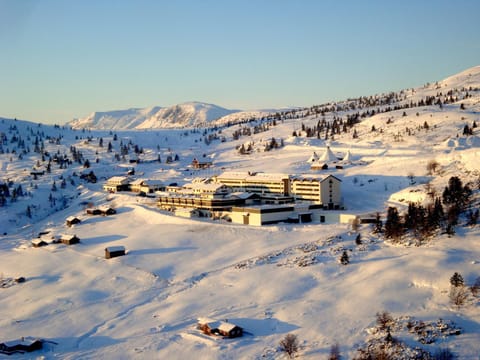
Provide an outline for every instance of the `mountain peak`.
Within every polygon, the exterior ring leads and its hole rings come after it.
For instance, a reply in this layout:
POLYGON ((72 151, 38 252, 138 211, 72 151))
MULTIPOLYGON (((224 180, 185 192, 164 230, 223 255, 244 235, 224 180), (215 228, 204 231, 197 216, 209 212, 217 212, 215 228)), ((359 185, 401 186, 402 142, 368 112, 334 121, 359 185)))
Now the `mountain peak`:
POLYGON ((165 107, 156 106, 147 108, 132 108, 124 110, 118 110, 102 112, 94 112, 86 117, 74 120, 68 124, 74 129, 87 128, 102 130, 139 129, 173 128, 177 128, 201 126, 225 116, 240 111, 226 109, 216 105, 196 101, 192 101, 165 107))

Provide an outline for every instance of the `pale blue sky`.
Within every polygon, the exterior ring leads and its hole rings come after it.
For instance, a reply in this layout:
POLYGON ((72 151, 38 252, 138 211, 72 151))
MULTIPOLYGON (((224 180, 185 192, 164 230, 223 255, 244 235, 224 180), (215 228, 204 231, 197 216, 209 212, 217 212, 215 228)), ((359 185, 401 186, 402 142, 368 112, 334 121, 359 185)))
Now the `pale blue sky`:
POLYGON ((166 106, 188 101, 202 101, 234 109, 275 108, 289 106, 308 106, 336 100, 417 86, 440 79, 480 63, 480 0, 404 0, 400 1, 318 0, 76 0, 0 0, 0 115, 39 122, 63 124, 75 117, 82 117, 92 112, 159 105, 166 106))

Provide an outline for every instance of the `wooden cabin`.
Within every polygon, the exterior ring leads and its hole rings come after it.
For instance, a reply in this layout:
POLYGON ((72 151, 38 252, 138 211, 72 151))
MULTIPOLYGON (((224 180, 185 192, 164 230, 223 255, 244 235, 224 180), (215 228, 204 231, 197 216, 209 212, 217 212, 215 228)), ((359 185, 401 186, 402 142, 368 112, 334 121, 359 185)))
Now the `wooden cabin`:
POLYGON ((72 216, 71 216, 66 219, 66 225, 70 227, 73 225, 80 223, 81 221, 78 217, 72 216))
POLYGON ((194 158, 191 163, 191 166, 195 169, 206 169, 212 166, 212 162, 201 162, 194 158))
POLYGON ((106 216, 116 214, 117 212, 114 208, 110 207, 103 207, 99 208, 101 215, 106 216))
POLYGON ((90 215, 101 215, 102 213, 100 209, 96 208, 88 208, 87 210, 86 208, 86 213, 90 215))
POLYGON ((75 235, 71 235, 63 234, 60 239, 62 244, 71 245, 76 244, 80 242, 80 239, 75 235))
POLYGON ((48 245, 48 243, 42 239, 40 238, 38 238, 31 241, 32 246, 36 248, 48 245))
POLYGON ((22 338, 6 342, 0 343, 0 353, 7 355, 10 355, 16 353, 32 352, 33 351, 42 349, 43 345, 43 340, 31 337, 22 337, 22 338))
POLYGON ((203 332, 208 335, 213 335, 226 337, 230 338, 241 337, 243 334, 243 329, 236 325, 227 321, 219 321, 208 318, 199 318, 198 321, 197 328, 203 332))
POLYGON ((105 258, 108 259, 116 257, 123 256, 126 254, 125 249, 125 247, 121 246, 112 246, 105 248, 105 258))

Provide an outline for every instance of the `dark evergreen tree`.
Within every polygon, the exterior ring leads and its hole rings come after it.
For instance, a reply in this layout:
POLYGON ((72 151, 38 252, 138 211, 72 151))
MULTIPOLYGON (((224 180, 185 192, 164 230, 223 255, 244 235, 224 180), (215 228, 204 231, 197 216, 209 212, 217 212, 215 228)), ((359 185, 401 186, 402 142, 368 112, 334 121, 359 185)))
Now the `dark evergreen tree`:
POLYGON ((362 234, 358 233, 355 239, 355 243, 356 245, 360 245, 362 244, 361 235, 362 234))
POLYGON ((381 233, 383 230, 383 224, 380 215, 377 211, 374 226, 374 233, 381 233))
POLYGON ((340 258, 340 262, 342 265, 346 265, 349 264, 350 261, 349 256, 346 250, 344 250, 340 258))
POLYGON ((387 213, 387 218, 385 224, 385 238, 390 239, 398 240, 402 236, 403 232, 403 225, 399 216, 397 208, 393 207, 389 207, 387 213))
POLYGON ((455 287, 459 287, 464 286, 464 281, 463 277, 460 273, 456 272, 455 272, 450 279, 450 284, 455 287))

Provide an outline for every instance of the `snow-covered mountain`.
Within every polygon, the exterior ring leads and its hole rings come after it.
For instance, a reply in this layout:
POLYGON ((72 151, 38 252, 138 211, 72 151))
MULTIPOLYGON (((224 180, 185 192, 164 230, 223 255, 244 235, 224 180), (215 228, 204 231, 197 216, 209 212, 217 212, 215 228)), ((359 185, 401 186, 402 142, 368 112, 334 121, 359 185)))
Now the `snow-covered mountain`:
POLYGON ((68 125, 75 129, 86 128, 100 130, 117 130, 140 129, 179 128, 205 126, 211 122, 227 115, 240 112, 239 110, 230 110, 211 104, 196 102, 187 102, 167 107, 133 108, 132 109, 102 112, 94 112, 88 116, 83 118, 73 120, 68 125))

